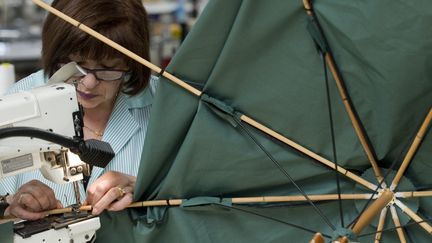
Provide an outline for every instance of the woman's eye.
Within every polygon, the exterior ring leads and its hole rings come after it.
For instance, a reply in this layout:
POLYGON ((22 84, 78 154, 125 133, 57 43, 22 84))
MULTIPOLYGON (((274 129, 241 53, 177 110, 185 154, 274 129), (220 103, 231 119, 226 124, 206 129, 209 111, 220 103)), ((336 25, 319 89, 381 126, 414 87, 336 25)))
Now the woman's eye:
POLYGON ((116 67, 112 65, 101 65, 102 69, 116 69, 116 67))

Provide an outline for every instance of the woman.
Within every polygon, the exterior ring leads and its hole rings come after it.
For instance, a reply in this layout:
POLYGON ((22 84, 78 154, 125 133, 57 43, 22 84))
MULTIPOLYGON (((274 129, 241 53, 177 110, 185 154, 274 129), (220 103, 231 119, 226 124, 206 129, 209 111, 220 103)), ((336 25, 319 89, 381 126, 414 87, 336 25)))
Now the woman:
MULTIPOLYGON (((146 131, 154 88, 155 80, 150 81, 150 70, 55 16, 49 14, 44 24, 42 34, 42 70, 25 78, 12 87, 9 93, 32 88, 45 84, 50 76, 64 64, 74 60, 89 73, 77 82, 77 90, 78 100, 84 108, 84 139, 99 139, 107 142, 112 146, 116 156, 105 168, 93 167, 88 183, 80 184, 81 198, 85 198, 87 188, 87 196, 86 203, 93 204, 93 214, 99 214, 103 209, 116 210, 122 209, 132 201, 132 195, 146 131)), ((54 0, 52 6, 146 59, 149 60, 149 33, 147 15, 140 0, 54 0)), ((72 184, 58 185, 44 179, 39 170, 0 180, 0 195, 11 193, 6 199, 10 205, 5 211, 5 215, 9 214, 25 219, 36 219, 44 217, 42 211, 61 207, 58 200, 64 205, 74 204, 74 192, 72 184)))

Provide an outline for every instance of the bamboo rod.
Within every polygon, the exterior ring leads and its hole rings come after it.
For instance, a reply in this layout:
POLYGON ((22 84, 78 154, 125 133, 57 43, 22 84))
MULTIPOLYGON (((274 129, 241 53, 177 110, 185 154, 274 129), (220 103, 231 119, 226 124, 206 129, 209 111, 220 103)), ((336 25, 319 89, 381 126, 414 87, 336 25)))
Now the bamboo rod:
POLYGON ((367 226, 368 226, 373 219, 383 210, 393 198, 394 196, 393 192, 386 190, 385 189, 378 199, 373 202, 362 214, 358 220, 354 225, 351 230, 357 235, 367 226))
POLYGON ((311 4, 310 0, 303 0, 303 4, 305 9, 306 10, 308 15, 311 16, 312 16, 312 11, 311 4))
MULTIPOLYGON (((231 202, 234 204, 239 204, 262 203, 276 203, 289 202, 308 201, 303 195, 296 195, 294 196, 272 196, 250 197, 243 197, 231 198, 231 202)), ((130 204, 127 208, 136 207, 143 207, 166 206, 178 206, 188 199, 171 199, 169 200, 158 200, 135 202, 130 204)), ((308 195, 309 200, 314 201, 318 201, 339 200, 339 194, 324 194, 322 195, 308 195)), ((368 200, 373 194, 341 194, 340 198, 344 200, 368 200)))
POLYGON ((396 192, 395 194, 397 198, 405 198, 422 197, 428 197, 432 196, 432 191, 412 191, 410 192, 396 192))
MULTIPOLYGON (((337 87, 345 108, 352 123, 354 129, 365 152, 371 164, 376 177, 379 182, 383 181, 383 177, 380 168, 379 168, 371 146, 367 141, 366 135, 360 124, 359 118, 355 114, 352 103, 348 98, 347 92, 345 86, 339 73, 336 68, 334 59, 330 52, 325 52, 325 59, 332 74, 336 82, 337 87)), ((310 0, 303 0, 303 2, 306 12, 309 16, 313 17, 312 6, 310 0)), ((381 184, 385 186, 385 181, 381 184)))
POLYGON ((347 237, 345 236, 343 236, 340 240, 339 238, 339 243, 349 243, 349 241, 347 237))
POLYGON ((160 200, 148 201, 136 202, 132 203, 127 207, 143 207, 162 206, 178 206, 182 204, 183 200, 184 199, 172 199, 168 200, 160 200))
MULTIPOLYGON (((303 195, 297 195, 295 196, 275 196, 253 197, 246 197, 232 198, 232 203, 238 204, 251 203, 268 203, 285 202, 308 201, 303 195)), ((338 194, 323 194, 321 195, 306 195, 312 201, 319 201, 336 200, 340 199, 338 194)), ((340 198, 344 200, 358 200, 362 199, 367 200, 374 194, 340 194, 340 198)))
POLYGON ((321 233, 316 233, 313 238, 310 242, 311 243, 325 243, 324 239, 321 233))
MULTIPOLYGON (((142 58, 118 44, 114 42, 83 24, 82 24, 66 15, 40 0, 31 0, 36 4, 57 16, 77 27, 92 36, 126 55, 154 71, 159 73, 162 69, 142 58)), ((257 122, 249 117, 242 115, 241 120, 273 137, 298 150, 303 153, 334 169, 335 167, 334 163, 329 161, 309 150, 283 136, 257 122)), ((377 186, 350 172, 338 166, 338 171, 348 177, 360 184, 372 190, 376 190, 377 186)), ((167 72, 163 72, 163 76, 179 85, 195 95, 200 96, 201 92, 171 74, 167 72)))
POLYGON ((416 222, 425 230, 430 234, 432 234, 432 227, 419 216, 402 202, 396 199, 395 202, 396 205, 406 214, 412 219, 416 222))
POLYGON ((432 118, 432 107, 422 124, 417 134, 402 163, 398 170, 396 175, 391 184, 391 190, 393 190, 397 187, 399 182, 408 166, 412 160, 412 159, 414 155, 418 149, 421 142, 422 141, 425 134, 429 125, 430 125, 432 118))
MULTIPOLYGON (((70 207, 66 208, 64 208, 49 210, 44 212, 45 214, 45 216, 53 215, 66 213, 70 213, 74 212, 74 209, 70 207)), ((6 216, 0 217, 0 220, 16 220, 20 219, 12 215, 10 215, 6 216)), ((82 211, 90 211, 92 210, 92 206, 90 205, 84 205, 86 206, 82 206, 77 210, 82 211)))
POLYGON ((326 53, 325 58, 327 62, 331 72, 335 80, 341 97, 346 110, 351 121, 355 131, 370 162, 372 166, 373 170, 378 181, 379 182, 383 181, 383 177, 380 169, 377 164, 375 157, 372 151, 372 149, 367 141, 365 133, 361 126, 359 121, 353 110, 351 103, 347 97, 347 93, 343 85, 343 83, 335 67, 334 63, 334 59, 330 53, 326 53))
MULTIPOLYGON (((231 198, 232 204, 268 203, 294 202, 303 201, 308 201, 303 195, 295 195, 293 196, 273 196, 251 197, 243 197, 231 198)), ((179 206, 188 199, 171 199, 167 200, 154 200, 148 201, 134 202, 127 206, 127 208, 146 207, 169 206, 179 206)), ((339 200, 339 194, 323 194, 321 195, 308 195, 309 199, 313 201, 318 201, 339 200)), ((341 194, 340 198, 344 200, 368 200, 373 194, 341 194)), ((60 214, 73 212, 73 208, 64 208, 58 209, 49 210, 44 213, 47 215, 60 214)), ((79 208, 79 211, 91 211, 92 207, 89 205, 84 205, 79 208)), ((13 219, 16 217, 13 216, 1 218, 4 219, 13 219)))
MULTIPOLYGON (((67 208, 55 209, 47 211, 46 210, 46 215, 61 214, 65 213, 69 213, 73 212, 73 208, 69 208, 71 207, 67 208)), ((90 211, 92 210, 92 206, 90 205, 83 205, 85 206, 80 206, 79 211, 90 211)))
POLYGON ((376 236, 375 234, 375 239, 374 243, 380 243, 381 238, 382 234, 382 231, 385 225, 385 220, 387 213, 388 210, 387 207, 384 207, 381 212, 380 217, 378 222, 377 231, 376 236))
POLYGON ((401 229, 401 224, 395 208, 394 205, 391 205, 390 208, 391 213, 394 224, 396 228, 397 233, 401 243, 406 243, 406 240, 405 235, 402 228, 401 229))

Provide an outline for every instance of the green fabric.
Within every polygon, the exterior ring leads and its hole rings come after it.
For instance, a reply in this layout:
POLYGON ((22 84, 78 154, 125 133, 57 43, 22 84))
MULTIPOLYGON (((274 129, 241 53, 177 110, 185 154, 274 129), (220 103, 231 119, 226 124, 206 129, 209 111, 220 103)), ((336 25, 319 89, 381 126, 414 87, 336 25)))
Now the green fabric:
MULTIPOLYGON (((205 96, 197 97, 165 79, 161 80, 155 98, 135 192, 135 200, 174 199, 188 199, 198 202, 188 207, 165 207, 128 210, 117 214, 105 214, 102 218, 102 228, 98 233, 98 242, 294 242, 308 242, 317 231, 331 237, 341 231, 338 201, 318 202, 317 206, 334 226, 335 230, 328 226, 313 208, 306 202, 235 205, 231 208, 225 204, 202 203, 201 199, 210 197, 214 199, 240 197, 301 194, 265 153, 271 154, 307 194, 337 193, 335 173, 321 164, 244 124, 238 125, 235 120, 239 113, 252 118, 327 159, 334 162, 323 63, 308 27, 309 18, 305 12, 301 0, 272 0, 266 1, 238 0, 210 1, 210 2, 167 69, 179 78, 202 85, 205 96), (308 228, 312 233, 278 222, 282 221, 308 228), (257 143, 263 146, 267 152, 262 151, 257 143)), ((428 0, 368 0, 354 1, 332 0, 315 0, 314 7, 354 105, 374 148, 381 167, 389 167, 395 160, 400 162, 417 130, 432 105, 432 2, 428 0)), ((337 159, 340 165, 360 175, 370 166, 345 110, 333 79, 329 74, 331 103, 335 132, 337 159)), ((432 138, 429 132, 404 176, 418 190, 430 190, 432 184, 431 169, 432 138)), ((407 228, 408 236, 413 242, 430 242, 432 237, 417 225, 411 225, 407 228)), ((353 201, 346 200, 342 202, 345 224, 350 222, 360 213, 353 201)), ((420 198, 418 212, 424 219, 432 216, 432 198, 420 198)), ((357 191, 356 183, 340 175, 342 193, 353 193, 357 191)), ((397 242, 398 238, 394 231, 384 232, 382 242, 397 242)), ((361 242, 373 242, 374 234, 357 238, 361 242)), ((363 233, 373 232, 376 228, 368 227, 363 233)))
POLYGON ((153 100, 153 96, 150 89, 151 89, 149 85, 144 91, 135 96, 128 96, 127 102, 129 107, 132 108, 140 108, 146 106, 151 105, 153 100))
POLYGON ((13 242, 13 222, 9 221, 11 222, 3 223, 1 223, 0 226, 0 243, 8 243, 13 242))
POLYGON ((216 204, 228 206, 232 206, 232 201, 229 199, 224 199, 213 197, 196 197, 198 198, 194 198, 187 200, 186 200, 179 206, 183 207, 187 207, 200 206, 212 204, 212 205, 216 204))

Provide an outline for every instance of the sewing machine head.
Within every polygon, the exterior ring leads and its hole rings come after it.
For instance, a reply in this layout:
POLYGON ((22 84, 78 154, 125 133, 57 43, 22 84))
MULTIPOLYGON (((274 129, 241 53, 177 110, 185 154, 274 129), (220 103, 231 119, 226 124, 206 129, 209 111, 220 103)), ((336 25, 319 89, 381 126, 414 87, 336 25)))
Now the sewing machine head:
MULTIPOLYGON (((56 84, 5 96, 0 98, 0 129, 16 127, 27 127, 38 128, 47 131, 78 139, 83 138, 82 133, 82 113, 78 105, 75 93, 75 89, 72 85, 62 84, 56 84)), ((82 172, 86 171, 87 165, 80 160, 78 156, 70 153, 70 150, 60 145, 40 139, 34 138, 30 132, 27 137, 13 137, 0 140, 0 177, 15 175, 36 169, 40 169, 44 176, 56 183, 65 183, 82 179, 82 172)))

